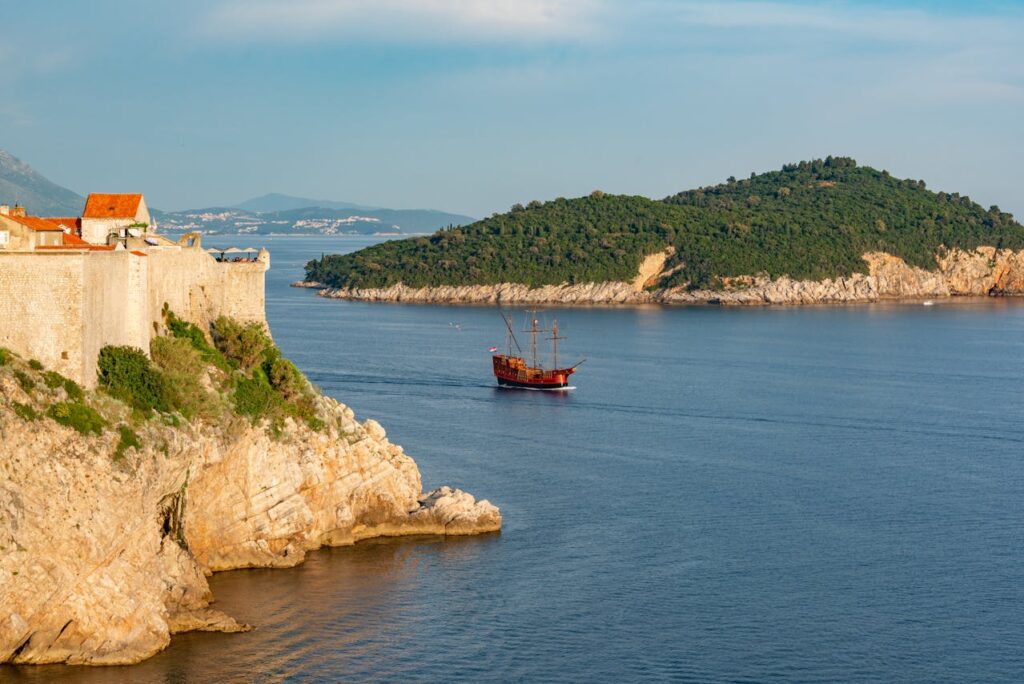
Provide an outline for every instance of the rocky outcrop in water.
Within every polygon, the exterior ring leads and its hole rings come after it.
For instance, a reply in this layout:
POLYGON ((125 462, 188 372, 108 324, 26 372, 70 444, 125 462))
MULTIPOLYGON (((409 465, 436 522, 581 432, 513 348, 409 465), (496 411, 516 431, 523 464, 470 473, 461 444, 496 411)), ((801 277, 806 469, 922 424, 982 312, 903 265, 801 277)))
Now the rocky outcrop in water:
MULTIPOLYGON (((788 277, 746 276, 724 279, 723 288, 691 290, 685 287, 646 289, 636 287, 637 282, 650 282, 649 272, 640 272, 634 283, 616 282, 551 285, 533 288, 522 284, 508 283, 486 286, 444 286, 412 288, 399 284, 379 289, 334 289, 308 282, 296 285, 320 289, 318 296, 352 300, 427 303, 524 304, 556 303, 563 304, 699 304, 747 305, 868 302, 886 299, 957 296, 1024 295, 1024 251, 998 250, 992 247, 980 247, 974 251, 952 250, 937 257, 935 271, 910 266, 897 257, 882 253, 868 253, 863 256, 868 265, 868 273, 819 281, 797 280, 788 277)), ((643 263, 650 266, 650 258, 643 263)))
MULTIPOLYGON (((328 425, 318 432, 289 419, 278 437, 242 419, 232 424, 171 426, 152 420, 138 430, 142 446, 116 454, 117 432, 86 436, 26 409, 62 399, 62 390, 38 386, 30 393, 8 372, 0 372, 0 662, 32 663, 125 664, 143 660, 166 647, 172 634, 192 630, 238 631, 248 628, 211 607, 212 598, 205 576, 212 571, 248 567, 285 567, 301 563, 306 553, 323 545, 346 545, 370 537, 415 534, 466 535, 500 530, 502 520, 497 507, 447 487, 423 494, 418 467, 375 421, 357 422, 351 409, 323 396, 317 409, 328 425)), ((112 399, 95 396, 110 411, 118 411, 112 399)))

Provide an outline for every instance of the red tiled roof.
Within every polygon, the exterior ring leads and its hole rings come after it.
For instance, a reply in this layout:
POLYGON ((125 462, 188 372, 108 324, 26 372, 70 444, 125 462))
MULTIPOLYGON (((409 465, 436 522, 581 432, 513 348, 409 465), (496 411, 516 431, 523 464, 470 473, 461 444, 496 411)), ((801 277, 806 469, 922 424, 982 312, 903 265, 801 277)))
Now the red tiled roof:
POLYGON ((135 250, 132 250, 130 253, 134 255, 142 257, 146 257, 147 255, 143 252, 135 250))
POLYGON ((58 231, 63 232, 62 227, 47 219, 31 216, 21 216, 7 215, 3 217, 21 224, 35 231, 58 231))
POLYGON ((63 242, 65 246, 81 246, 91 244, 72 233, 68 233, 64 235, 63 242))
POLYGON ((81 245, 77 244, 47 245, 37 246, 35 250, 76 250, 99 251, 113 251, 116 246, 114 245, 95 245, 87 243, 81 245))
POLYGON ((119 194, 91 193, 87 199, 82 218, 100 219, 121 218, 134 218, 137 214, 143 194, 119 194))
POLYGON ((81 219, 78 217, 42 217, 46 220, 56 224, 62 225, 70 229, 75 229, 80 228, 81 219))

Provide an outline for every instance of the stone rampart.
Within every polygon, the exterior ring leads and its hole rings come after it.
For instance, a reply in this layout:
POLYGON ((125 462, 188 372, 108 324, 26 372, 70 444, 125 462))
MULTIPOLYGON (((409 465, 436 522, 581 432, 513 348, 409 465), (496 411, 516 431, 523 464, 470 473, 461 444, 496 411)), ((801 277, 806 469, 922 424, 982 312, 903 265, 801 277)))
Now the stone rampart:
POLYGON ((0 254, 0 345, 28 358, 36 358, 46 366, 89 387, 96 383, 96 358, 104 345, 130 345, 148 351, 150 342, 163 322, 162 312, 165 302, 173 312, 205 329, 222 314, 246 322, 265 322, 264 275, 269 266, 269 256, 264 252, 257 263, 217 262, 198 246, 192 247, 167 246, 153 247, 142 256, 131 251, 24 253, 0 254))

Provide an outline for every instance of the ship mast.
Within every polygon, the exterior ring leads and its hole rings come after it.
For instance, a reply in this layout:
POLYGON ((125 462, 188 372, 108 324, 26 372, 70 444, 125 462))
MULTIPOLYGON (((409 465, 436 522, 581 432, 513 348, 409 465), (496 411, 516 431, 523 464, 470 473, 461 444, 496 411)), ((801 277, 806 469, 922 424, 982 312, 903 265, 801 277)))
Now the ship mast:
POLYGON ((567 338, 558 336, 558 326, 557 319, 553 319, 552 336, 546 339, 552 340, 552 361, 554 369, 558 369, 558 340, 563 340, 567 338))
POLYGON ((538 321, 536 317, 537 311, 529 311, 531 315, 531 328, 529 332, 531 333, 531 344, 532 360, 531 367, 535 368, 538 367, 538 358, 537 335, 540 331, 538 328, 538 321))
POLYGON ((511 318, 503 313, 500 313, 506 325, 507 331, 508 332, 507 336, 508 356, 512 356, 512 346, 513 342, 521 355, 522 351, 517 339, 515 337, 513 330, 512 322, 511 318))

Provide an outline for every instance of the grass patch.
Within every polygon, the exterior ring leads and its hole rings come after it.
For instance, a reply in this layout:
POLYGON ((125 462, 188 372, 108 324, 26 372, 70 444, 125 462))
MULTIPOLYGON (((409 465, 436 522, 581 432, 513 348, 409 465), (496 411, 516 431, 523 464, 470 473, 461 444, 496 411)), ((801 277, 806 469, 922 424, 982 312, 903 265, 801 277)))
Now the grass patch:
POLYGON ((31 405, 18 403, 20 402, 12 401, 12 407, 16 415, 20 417, 22 420, 29 421, 34 421, 39 419, 40 415, 31 405))
POLYGON ((151 355, 154 363, 163 373, 166 404, 178 411, 188 420, 196 416, 215 417, 218 412, 218 401, 204 386, 202 380, 206 363, 201 353, 188 338, 166 337, 158 337, 151 342, 151 355))
POLYGON ((60 387, 64 388, 69 400, 81 402, 84 398, 84 392, 80 386, 72 380, 63 376, 55 371, 44 371, 43 376, 44 383, 50 388, 53 389, 60 387))
POLYGON ((191 345, 200 355, 204 361, 226 372, 231 372, 231 365, 219 350, 211 346, 201 329, 194 324, 180 319, 171 311, 165 307, 164 315, 168 329, 172 337, 188 341, 191 345))
POLYGON ((123 459, 127 450, 132 448, 137 449, 141 449, 142 445, 138 434, 125 425, 121 425, 118 429, 120 436, 113 457, 114 462, 120 461, 123 459))
POLYGON ((19 385, 26 393, 31 394, 36 385, 34 380, 29 375, 18 369, 14 370, 14 375, 19 385))
POLYGON ((60 424, 74 429, 82 434, 101 434, 107 424, 97 412, 87 405, 76 402, 58 402, 49 407, 46 414, 60 424))
POLYGON ((29 367, 35 371, 39 371, 43 370, 43 364, 35 359, 31 359, 28 363, 29 367))
POLYGON ((0 366, 5 366, 8 362, 10 352, 4 348, 0 348, 0 366))

